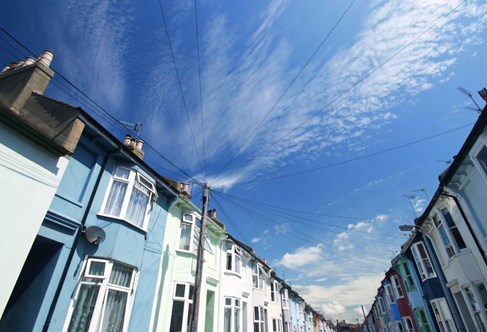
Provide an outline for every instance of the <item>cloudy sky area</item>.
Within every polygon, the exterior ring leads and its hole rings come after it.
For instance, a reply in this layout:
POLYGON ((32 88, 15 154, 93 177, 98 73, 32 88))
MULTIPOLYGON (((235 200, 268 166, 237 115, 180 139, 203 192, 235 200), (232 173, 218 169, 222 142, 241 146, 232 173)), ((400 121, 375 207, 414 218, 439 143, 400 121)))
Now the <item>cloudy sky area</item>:
MULTIPOLYGON (((486 85, 487 51, 484 43, 487 20, 487 5, 482 1, 439 0, 301 1, 282 0, 268 1, 180 1, 63 1, 27 1, 6 3, 0 14, 1 26, 36 54, 47 48, 56 53, 52 67, 93 100, 89 101, 71 88, 58 75, 46 94, 82 107, 121 138, 127 130, 119 128, 105 112, 118 120, 143 123, 141 136, 146 142, 146 160, 165 175, 178 180, 189 180, 182 170, 199 182, 208 182, 212 189, 211 205, 232 234, 255 248, 302 296, 328 318, 354 320, 361 317, 361 304, 368 308, 384 274, 406 237, 398 231, 398 225, 409 223, 423 210, 437 186, 437 178, 461 146, 477 116, 474 103, 456 88, 460 85, 472 91, 477 103, 484 107, 476 92, 486 85), (161 155, 179 167, 170 166, 161 155)), ((5 34, 0 32, 0 59, 5 64, 29 54, 5 34)), ((193 185, 194 203, 199 204, 200 187, 193 185)))

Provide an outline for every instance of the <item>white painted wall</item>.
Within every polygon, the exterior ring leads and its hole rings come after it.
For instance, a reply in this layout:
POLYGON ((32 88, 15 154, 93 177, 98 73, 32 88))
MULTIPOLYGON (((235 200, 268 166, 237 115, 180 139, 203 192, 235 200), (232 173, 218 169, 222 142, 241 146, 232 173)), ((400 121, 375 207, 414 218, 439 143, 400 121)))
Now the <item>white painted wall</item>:
POLYGON ((45 150, 32 141, 27 139, 0 122, 0 224, 1 228, 0 237, 0 269, 2 273, 2 287, 0 287, 0 317, 4 310, 27 256, 60 182, 68 163, 68 159, 64 157, 58 157, 45 150))

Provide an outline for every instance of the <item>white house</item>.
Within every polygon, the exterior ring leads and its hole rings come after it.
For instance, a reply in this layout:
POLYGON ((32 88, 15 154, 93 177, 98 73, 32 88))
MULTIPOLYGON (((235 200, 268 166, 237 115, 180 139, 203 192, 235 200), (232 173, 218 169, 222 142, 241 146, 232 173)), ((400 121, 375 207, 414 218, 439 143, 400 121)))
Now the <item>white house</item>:
MULTIPOLYGON (((188 198, 181 195, 170 210, 164 237, 162 242, 163 256, 159 269, 159 287, 154 302, 151 325, 153 331, 173 332, 189 332, 193 308, 194 285, 197 259, 197 247, 199 240, 201 212, 188 198)), ((215 216, 209 216, 207 220, 206 240, 204 244, 204 260, 200 298, 200 307, 198 323, 198 330, 208 332, 217 331, 218 318, 216 314, 220 305, 219 285, 221 256, 220 243, 225 237, 225 226, 217 220, 215 216)))
POLYGON ((2 287, 0 287, 0 316, 2 315, 32 245, 66 168, 70 156, 73 152, 85 125, 78 119, 79 109, 43 96, 43 94, 54 73, 49 67, 53 56, 53 52, 45 51, 38 59, 31 58, 6 66, 0 74, 0 192, 0 224, 2 228, 0 235, 0 269, 2 273, 2 287))
POLYGON ((421 227, 421 231, 429 237, 439 260, 447 282, 447 286, 451 291, 466 328, 470 331, 487 331, 487 316, 486 312, 487 304, 487 257, 486 253, 487 225, 487 210, 485 206, 485 197, 487 197, 487 115, 486 108, 482 113, 455 159, 448 169, 440 177, 440 185, 429 205, 423 214, 416 222, 421 227))

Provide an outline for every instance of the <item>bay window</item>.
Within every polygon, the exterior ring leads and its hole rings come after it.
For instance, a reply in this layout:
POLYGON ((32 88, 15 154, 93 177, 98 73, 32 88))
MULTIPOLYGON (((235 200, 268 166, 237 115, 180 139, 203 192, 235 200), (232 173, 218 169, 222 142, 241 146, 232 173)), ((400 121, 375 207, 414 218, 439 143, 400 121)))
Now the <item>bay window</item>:
POLYGON ((150 211, 152 201, 156 196, 156 192, 155 185, 148 179, 138 172, 134 170, 125 167, 117 166, 112 176, 102 209, 102 214, 111 217, 122 219, 140 228, 145 229, 150 211))
POLYGON ((136 268, 107 259, 89 258, 85 264, 79 284, 75 293, 66 323, 64 331, 126 331, 130 315, 135 288, 136 268))
POLYGON ((433 268, 425 247, 423 242, 418 242, 411 246, 411 250, 422 281, 431 278, 436 277, 436 275, 433 268))

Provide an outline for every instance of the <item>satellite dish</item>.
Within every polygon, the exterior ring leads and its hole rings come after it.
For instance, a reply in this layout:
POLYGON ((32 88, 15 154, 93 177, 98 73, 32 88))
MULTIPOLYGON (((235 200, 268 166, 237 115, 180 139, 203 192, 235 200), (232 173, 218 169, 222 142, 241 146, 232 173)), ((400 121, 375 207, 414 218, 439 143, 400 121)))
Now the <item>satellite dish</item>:
POLYGON ((105 240, 106 236, 106 235, 103 229, 97 226, 89 226, 84 231, 86 239, 92 244, 96 244, 94 245, 100 244, 105 240))

